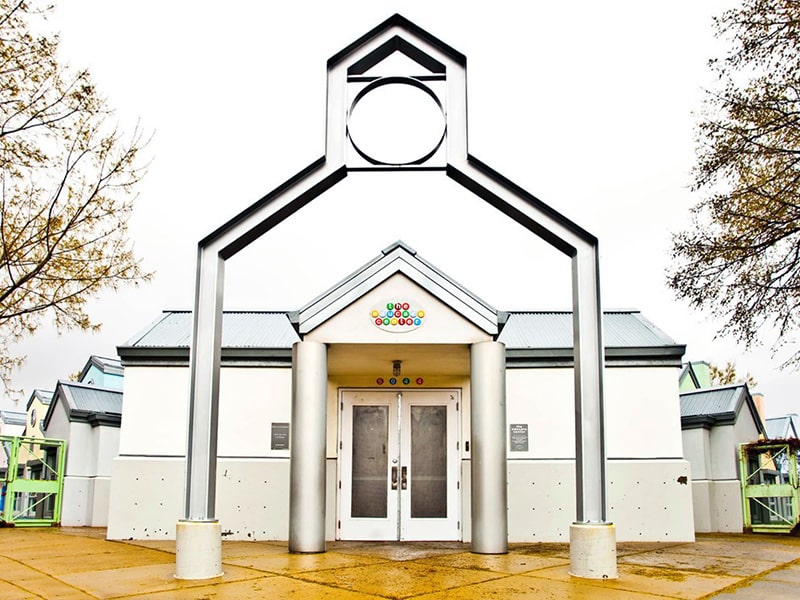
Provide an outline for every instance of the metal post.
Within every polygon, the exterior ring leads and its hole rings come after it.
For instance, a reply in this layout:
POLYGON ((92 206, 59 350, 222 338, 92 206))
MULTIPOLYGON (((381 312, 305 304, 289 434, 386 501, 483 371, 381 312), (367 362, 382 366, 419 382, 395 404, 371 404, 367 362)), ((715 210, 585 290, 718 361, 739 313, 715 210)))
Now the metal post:
POLYGON ((289 551, 296 553, 325 552, 326 472, 327 386, 327 348, 325 344, 316 342, 296 342, 293 347, 291 447, 290 454, 290 498, 289 551))
POLYGON ((598 248, 596 244, 582 244, 572 258, 573 298, 574 370, 575 375, 576 479, 576 521, 570 526, 570 573, 582 578, 604 579, 617 577, 615 530, 613 524, 606 522, 605 462, 603 387, 604 349, 602 339, 602 314, 600 301, 598 248))
POLYGON ((506 440, 505 344, 497 342, 482 342, 471 345, 471 502, 472 552, 483 554, 506 554, 508 548, 506 440))
POLYGON ((198 251, 197 271, 192 348, 190 359, 190 393, 186 459, 185 518, 178 522, 176 530, 176 579, 206 579, 222 575, 221 528, 215 517, 219 382, 222 326, 224 279, 224 261, 214 247, 201 247, 198 251))
POLYGON ((592 247, 580 248, 572 260, 573 290, 573 317, 576 435, 576 468, 577 522, 605 522, 606 515, 605 500, 605 456, 602 384, 604 353, 601 334, 602 316, 600 308, 597 254, 592 247))

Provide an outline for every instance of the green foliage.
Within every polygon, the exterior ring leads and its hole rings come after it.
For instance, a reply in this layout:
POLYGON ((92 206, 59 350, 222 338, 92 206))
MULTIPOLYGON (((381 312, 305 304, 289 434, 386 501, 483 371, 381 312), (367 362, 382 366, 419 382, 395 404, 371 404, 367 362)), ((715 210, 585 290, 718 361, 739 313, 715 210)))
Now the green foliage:
POLYGON ((0 0, 0 275, 0 379, 7 387, 12 369, 23 359, 11 355, 12 344, 35 332, 47 315, 52 315, 58 329, 94 330, 99 327, 86 312, 87 301, 103 289, 117 289, 120 285, 148 280, 150 274, 143 272, 127 237, 127 224, 132 210, 133 190, 145 172, 138 155, 143 144, 139 130, 126 140, 112 123, 113 113, 95 88, 87 71, 72 71, 57 61, 58 36, 50 33, 39 35, 32 32, 45 30, 48 7, 39 8, 34 1, 0 0))
POLYGON ((800 366, 800 354, 796 344, 800 315, 800 0, 743 0, 741 6, 727 11, 714 21, 716 34, 731 44, 727 55, 708 63, 719 78, 718 88, 708 92, 698 129, 697 161, 694 173, 694 188, 703 198, 694 209, 692 228, 673 236, 673 263, 669 275, 669 285, 695 308, 706 309, 725 321, 720 333, 731 334, 748 346, 770 339, 774 352, 787 344, 790 350, 785 365, 800 366))

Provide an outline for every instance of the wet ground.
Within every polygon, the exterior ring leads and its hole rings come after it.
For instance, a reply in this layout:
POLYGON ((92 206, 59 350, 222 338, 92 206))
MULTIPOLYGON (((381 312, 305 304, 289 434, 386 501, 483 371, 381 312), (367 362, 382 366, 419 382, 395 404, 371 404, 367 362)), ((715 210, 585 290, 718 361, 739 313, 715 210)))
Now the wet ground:
POLYGON ((204 581, 181 581, 174 578, 174 542, 106 542, 105 530, 84 528, 0 528, 0 600, 119 598, 200 599, 268 598, 272 600, 292 599, 499 599, 633 600, 651 598, 720 598, 773 600, 800 599, 800 538, 774 535, 699 535, 696 543, 618 543, 618 579, 611 581, 581 580, 568 575, 569 551, 567 544, 514 544, 506 556, 471 555, 467 543, 386 543, 330 542, 326 554, 290 555, 285 542, 223 542, 223 577, 204 581))

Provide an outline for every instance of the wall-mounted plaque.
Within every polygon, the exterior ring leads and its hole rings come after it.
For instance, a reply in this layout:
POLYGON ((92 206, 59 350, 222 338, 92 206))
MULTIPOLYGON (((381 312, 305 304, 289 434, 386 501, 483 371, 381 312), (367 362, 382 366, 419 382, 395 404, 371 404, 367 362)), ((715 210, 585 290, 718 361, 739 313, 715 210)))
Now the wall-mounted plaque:
POLYGON ((515 452, 527 452, 529 449, 529 442, 528 424, 509 424, 510 440, 510 451, 515 452))
POLYGON ((289 450, 289 423, 272 423, 271 430, 271 450, 289 450))

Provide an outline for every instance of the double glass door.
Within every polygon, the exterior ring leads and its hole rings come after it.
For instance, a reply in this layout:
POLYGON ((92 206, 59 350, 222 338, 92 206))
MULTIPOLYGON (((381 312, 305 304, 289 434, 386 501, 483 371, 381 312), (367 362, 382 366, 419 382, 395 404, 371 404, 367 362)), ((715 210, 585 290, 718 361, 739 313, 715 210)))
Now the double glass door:
POLYGON ((341 392, 341 418, 339 466, 339 539, 362 540, 460 540, 459 423, 459 394, 457 390, 353 390, 341 392))

